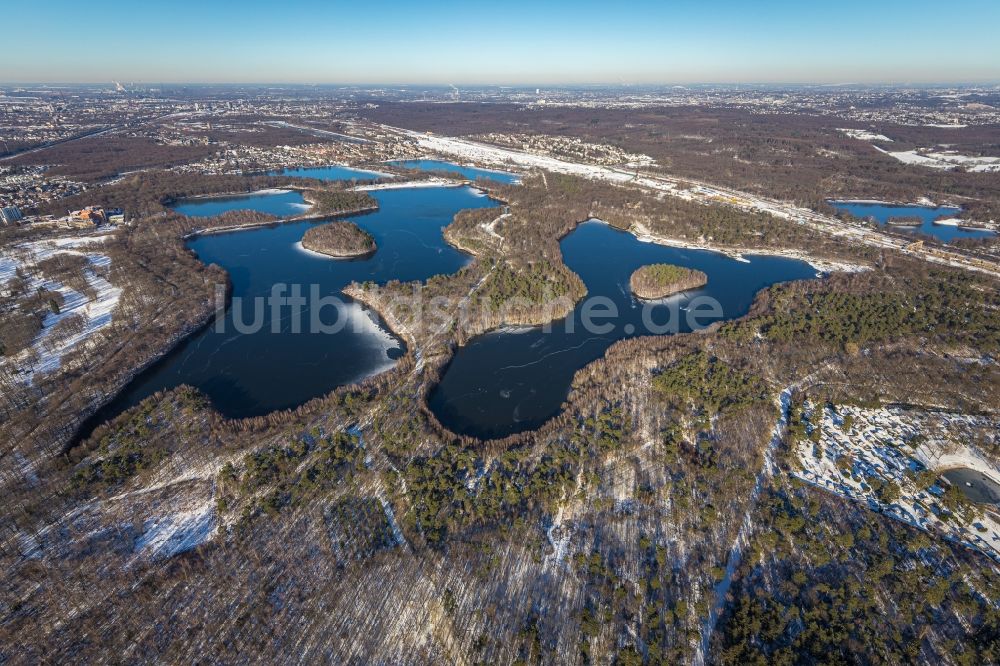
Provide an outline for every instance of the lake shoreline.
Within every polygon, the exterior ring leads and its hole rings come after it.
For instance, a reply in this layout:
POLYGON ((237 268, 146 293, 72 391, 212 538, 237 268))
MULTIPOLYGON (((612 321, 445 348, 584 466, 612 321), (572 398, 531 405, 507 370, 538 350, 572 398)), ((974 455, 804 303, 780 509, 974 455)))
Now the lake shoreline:
POLYGON ((772 256, 788 258, 806 262, 820 273, 844 272, 849 273, 871 270, 870 266, 860 263, 851 263, 843 260, 818 258, 800 250, 772 248, 720 247, 702 243, 695 243, 655 234, 642 224, 638 223, 627 229, 641 242, 649 242, 664 246, 707 251, 718 253, 738 261, 749 263, 748 256, 772 256))
POLYGON ((184 241, 200 236, 241 231, 274 225, 332 218, 336 218, 370 213, 379 211, 378 205, 328 213, 309 213, 298 216, 271 220, 215 227, 208 227, 192 231, 181 237, 184 241))
POLYGON ((336 221, 323 225, 315 226, 308 228, 297 245, 316 254, 323 255, 330 258, 348 260, 369 257, 377 251, 378 247, 371 235, 361 229, 354 223, 346 221, 336 221))
MULTIPOLYGON (((959 216, 967 211, 964 205, 950 202, 936 203, 925 198, 916 202, 898 202, 869 199, 826 199, 827 203, 842 212, 842 207, 858 206, 865 207, 877 207, 895 209, 914 209, 920 211, 943 211, 938 219, 927 220, 933 226, 944 226, 974 233, 998 234, 998 226, 966 219, 959 216)), ((877 221, 880 226, 895 227, 922 227, 925 223, 925 219, 913 224, 894 222, 892 217, 885 221, 879 221, 875 215, 877 221)), ((863 217, 848 210, 856 217, 863 217)))
MULTIPOLYGON (((550 309, 547 323, 504 321, 464 340, 458 338, 441 360, 427 392, 425 405, 445 432, 483 442, 509 441, 566 415, 562 406, 572 393, 574 378, 593 363, 608 358, 609 351, 623 340, 641 338, 686 337, 699 334, 704 327, 691 323, 681 293, 666 300, 681 299, 671 312, 660 310, 651 328, 646 309, 626 286, 631 273, 642 266, 660 263, 676 264, 708 275, 706 297, 719 299, 721 322, 736 319, 748 312, 760 290, 783 282, 818 278, 809 263, 798 259, 786 263, 779 258, 762 258, 751 267, 715 250, 701 248, 698 254, 684 252, 668 243, 644 245, 634 230, 623 229, 589 217, 566 231, 559 240, 565 266, 580 278, 590 298, 609 298, 607 328, 599 331, 585 328, 587 312, 577 300, 568 316, 573 326, 558 323, 568 319, 550 309), (608 265, 621 263, 626 266, 608 271, 608 265), (666 326, 663 317, 667 315, 675 326, 666 326)), ((703 330, 718 330, 714 323, 703 330)))
MULTIPOLYGON (((194 322, 173 332, 159 350, 149 355, 144 361, 127 372, 116 382, 110 391, 106 392, 93 408, 74 426, 72 434, 63 446, 62 454, 66 454, 90 439, 95 431, 103 425, 110 423, 124 412, 105 417, 101 411, 107 408, 137 379, 155 366, 183 343, 200 333, 212 324, 217 313, 216 304, 212 303, 206 311, 199 314, 194 322)), ((231 284, 227 274, 226 293, 227 305, 230 296, 231 284)))
MULTIPOLYGON (((524 174, 494 167, 485 167, 470 161, 459 161, 431 153, 425 153, 420 156, 411 158, 386 160, 382 163, 396 168, 407 169, 429 170, 422 167, 411 167, 403 166, 407 163, 418 163, 423 162, 440 164, 441 171, 447 171, 449 166, 467 170, 482 172, 486 174, 494 174, 511 180, 507 183, 501 179, 492 179, 501 184, 521 184, 524 174)), ((490 179, 488 175, 482 175, 486 179, 490 179)), ((456 172, 468 176, 460 171, 456 172)), ((470 178, 471 182, 476 179, 470 178)))
MULTIPOLYGON (((326 169, 343 169, 360 172, 364 174, 373 176, 373 178, 365 178, 359 177, 355 180, 371 180, 379 178, 399 178, 397 174, 372 169, 362 166, 354 166, 346 164, 328 163, 316 165, 317 164, 310 165, 302 164, 294 166, 287 166, 283 167, 279 170, 274 170, 263 172, 263 175, 278 177, 301 178, 314 178, 314 176, 302 176, 289 174, 288 172, 317 170, 326 169)), ((350 179, 344 179, 339 182, 349 182, 350 179)))
MULTIPOLYGON (((361 335, 350 333, 344 344, 357 344, 360 351, 367 358, 376 347, 385 348, 385 355, 375 353, 373 364, 365 361, 351 362, 342 368, 338 365, 335 380, 331 380, 328 373, 315 373, 306 380, 317 389, 291 390, 294 399, 283 400, 281 406, 269 407, 270 402, 265 400, 244 414, 243 404, 227 405, 226 401, 219 402, 215 391, 202 387, 202 379, 198 372, 173 375, 172 366, 179 358, 177 349, 198 350, 201 346, 184 347, 211 330, 214 308, 208 302, 203 318, 199 317, 199 325, 176 331, 171 340, 104 397, 99 405, 95 405, 93 413, 101 415, 89 421, 85 428, 77 427, 74 445, 90 435, 101 423, 106 423, 135 405, 129 404, 150 394, 149 391, 168 391, 182 384, 194 387, 206 395, 211 403, 212 409, 228 421, 237 421, 247 418, 265 417, 298 408, 315 400, 324 398, 344 387, 361 386, 403 366, 408 373, 409 365, 414 358, 415 340, 404 324, 391 315, 369 305, 364 298, 353 299, 350 279, 364 279, 359 273, 349 279, 330 287, 347 306, 346 316, 352 321, 360 317, 365 320, 360 330, 361 335), (299 401, 299 392, 305 399, 299 401)), ((298 228, 288 231, 288 222, 303 222, 302 217, 264 220, 247 223, 197 229, 179 236, 183 243, 199 237, 265 229, 264 233, 277 233, 281 239, 288 241, 288 252, 300 255, 320 256, 325 260, 340 266, 351 266, 353 257, 338 261, 327 255, 316 253, 300 246, 298 228)), ((401 192, 391 199, 397 203, 386 207, 391 224, 405 225, 409 217, 410 205, 399 206, 398 201, 408 202, 412 199, 420 205, 436 205, 437 195, 415 192, 411 195, 401 192)), ((449 207, 456 207, 453 212, 484 205, 486 200, 472 193, 458 194, 453 189, 441 190, 441 195, 449 207)), ((423 280, 442 272, 449 273, 467 264, 468 260, 452 256, 449 266, 431 271, 426 278, 402 278, 423 280)), ((321 214, 323 218, 351 216, 360 212, 381 211, 382 207, 358 209, 321 214)), ((226 340, 219 346, 216 341, 206 347, 214 357, 215 352, 229 344, 226 340)), ((215 261, 227 271, 230 296, 233 289, 227 263, 215 261)), ((212 242, 215 247, 229 247, 230 241, 219 239, 212 242)), ((199 258, 203 264, 209 264, 211 260, 198 249, 199 258)), ((290 257, 291 266, 298 265, 298 260, 290 257)), ((246 266, 246 261, 238 260, 236 266, 246 266)), ((395 263, 385 269, 395 271, 395 263)), ((394 273, 383 277, 388 280, 393 278, 394 273)), ((397 242, 398 249, 408 247, 397 242)), ((297 385, 302 383, 295 379, 290 381, 297 385)), ((426 233, 431 234, 431 227, 426 227, 426 233)), ((288 277, 278 274, 279 280, 288 277)), ((410 275, 415 268, 410 266, 410 275)), ((226 314, 230 311, 227 303, 226 314)))

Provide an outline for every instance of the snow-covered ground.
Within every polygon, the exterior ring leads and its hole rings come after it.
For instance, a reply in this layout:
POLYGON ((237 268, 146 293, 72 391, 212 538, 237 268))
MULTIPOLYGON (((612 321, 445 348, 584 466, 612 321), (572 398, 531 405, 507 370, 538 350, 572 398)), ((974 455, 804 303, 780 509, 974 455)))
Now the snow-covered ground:
POLYGON ((435 153, 453 155, 478 166, 487 165, 499 166, 506 168, 517 167, 543 169, 554 172, 615 181, 624 183, 634 179, 634 173, 620 172, 608 167, 571 162, 547 156, 498 147, 455 138, 404 131, 411 138, 415 140, 422 149, 435 153))
POLYGON ((143 525, 144 532, 135 542, 135 551, 154 559, 167 558, 193 548, 209 540, 216 529, 216 516, 213 506, 209 501, 186 510, 147 520, 143 525))
POLYGON ((893 140, 884 135, 862 129, 838 128, 839 131, 852 138, 868 141, 893 142, 893 140))
POLYGON ((46 315, 42 329, 30 347, 13 359, 3 359, 0 363, 11 364, 18 369, 23 380, 30 385, 36 373, 56 371, 60 367, 64 355, 110 324, 122 292, 94 269, 106 269, 111 263, 107 256, 89 248, 105 241, 110 234, 105 232, 99 234, 39 240, 19 245, 0 254, 0 290, 5 289, 9 281, 17 275, 18 269, 23 269, 30 276, 33 268, 40 262, 60 254, 82 256, 88 260, 90 266, 84 269, 83 276, 95 297, 91 298, 67 286, 40 276, 31 276, 28 290, 43 289, 59 293, 63 300, 58 312, 51 312, 46 315), (70 316, 81 316, 82 325, 79 331, 63 338, 50 340, 53 327, 70 316))
POLYGON ((386 519, 392 532, 396 544, 400 546, 409 546, 398 523, 391 504, 383 497, 378 497, 379 501, 385 514, 386 519))
POLYGON ((770 440, 764 452, 763 465, 757 473, 754 486, 751 491, 747 507, 734 541, 731 545, 723 577, 716 584, 712 593, 713 603, 702 626, 701 637, 693 663, 697 666, 703 666, 718 619, 725 605, 734 575, 742 559, 744 550, 749 541, 754 526, 753 519, 753 511, 761 491, 776 472, 774 453, 781 441, 787 427, 792 393, 797 384, 785 388, 777 397, 779 416, 773 428, 770 440))
POLYGON ((497 240, 501 243, 504 241, 504 237, 496 232, 496 225, 503 220, 511 217, 511 213, 504 213, 494 219, 488 223, 483 223, 479 225, 486 233, 497 240))
POLYGON ((899 151, 887 151, 875 146, 877 150, 892 157, 905 164, 945 170, 951 170, 961 167, 970 172, 991 173, 1000 173, 1000 157, 988 157, 968 156, 949 151, 942 151, 936 152, 919 150, 899 151))
POLYGON ((1000 526, 995 507, 989 510, 982 506, 946 517, 939 498, 943 490, 938 484, 922 489, 917 482, 917 473, 924 468, 939 472, 965 466, 1000 482, 1000 467, 963 442, 973 441, 977 434, 996 432, 999 423, 992 418, 951 413, 910 411, 897 408, 869 409, 842 405, 832 409, 807 404, 811 429, 819 428, 819 440, 799 442, 797 454, 802 467, 794 472, 798 478, 824 490, 861 502, 889 516, 981 551, 1000 561, 1000 526), (875 488, 884 481, 899 487, 899 498, 888 504, 881 502, 875 488))

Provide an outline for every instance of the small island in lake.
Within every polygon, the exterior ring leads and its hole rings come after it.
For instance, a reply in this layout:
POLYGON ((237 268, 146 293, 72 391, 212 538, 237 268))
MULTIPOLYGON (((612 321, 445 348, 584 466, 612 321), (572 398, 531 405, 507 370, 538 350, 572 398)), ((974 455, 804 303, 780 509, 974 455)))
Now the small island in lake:
POLYGON ((351 222, 343 221, 336 221, 307 229, 302 238, 302 246, 306 249, 337 258, 350 258, 363 256, 371 254, 376 250, 376 244, 372 236, 351 222))
POLYGON ((700 271, 670 264, 651 264, 638 268, 632 275, 630 279, 630 287, 633 294, 640 299, 655 300, 680 292, 701 287, 707 283, 707 275, 700 271))

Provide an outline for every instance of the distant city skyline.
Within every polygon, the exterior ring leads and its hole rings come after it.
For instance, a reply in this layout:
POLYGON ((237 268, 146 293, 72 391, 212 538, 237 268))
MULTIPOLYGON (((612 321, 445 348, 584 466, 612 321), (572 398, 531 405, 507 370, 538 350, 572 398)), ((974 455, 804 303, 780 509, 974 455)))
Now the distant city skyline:
POLYGON ((945 4, 920 0, 912 1, 799 3, 783 0, 757 3, 668 1, 631 3, 628 7, 591 1, 536 3, 513 0, 490 7, 453 2, 419 3, 388 1, 371 8, 356 3, 304 1, 279 4, 250 0, 234 7, 180 0, 162 8, 113 0, 74 3, 58 0, 44 5, 18 3, 4 9, 12 36, 0 58, 0 83, 230 83, 512 85, 751 83, 990 83, 1000 82, 1000 42, 994 33, 1000 22, 1000 2, 961 0, 945 4))

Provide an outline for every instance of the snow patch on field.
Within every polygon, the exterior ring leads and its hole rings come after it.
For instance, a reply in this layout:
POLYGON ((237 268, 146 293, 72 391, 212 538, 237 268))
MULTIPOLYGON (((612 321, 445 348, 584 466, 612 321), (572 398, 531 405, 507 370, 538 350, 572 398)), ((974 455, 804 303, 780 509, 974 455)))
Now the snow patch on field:
POLYGON ((620 182, 626 182, 634 178, 634 174, 616 171, 607 167, 575 163, 547 156, 501 148, 459 139, 441 136, 430 136, 415 132, 406 132, 421 148, 436 153, 441 153, 458 156, 462 159, 478 165, 486 164, 510 167, 511 163, 519 167, 544 169, 555 172, 620 182))
POLYGON ((189 510, 170 514, 162 517, 148 520, 144 526, 145 531, 136 541, 135 550, 154 559, 167 558, 194 548, 210 539, 216 527, 215 513, 210 502, 189 510))
POLYGON ((838 128, 839 131, 850 137, 855 139, 869 141, 892 142, 893 140, 884 135, 867 130, 862 129, 838 128))
POLYGON ((43 322, 43 328, 30 347, 13 359, 3 360, 21 369, 22 380, 31 385, 36 373, 52 372, 60 368, 64 355, 110 324, 123 291, 93 270, 109 268, 110 257, 96 252, 84 252, 78 249, 101 243, 108 238, 107 232, 98 235, 49 239, 26 243, 16 246, 0 257, 0 288, 17 275, 18 268, 27 271, 42 261, 60 254, 83 256, 89 261, 89 267, 84 269, 83 274, 90 291, 94 294, 92 298, 58 282, 42 278, 33 277, 29 279, 28 290, 44 289, 60 294, 63 300, 58 312, 48 312, 43 322), (60 322, 75 314, 81 317, 82 325, 79 331, 59 340, 49 340, 53 329, 60 322))
POLYGON ((4 287, 6 283, 15 277, 19 263, 11 257, 0 255, 0 288, 4 287))
POLYGON ((561 505, 556 516, 546 530, 546 536, 552 549, 551 553, 545 554, 544 563, 546 567, 562 565, 566 560, 569 553, 569 549, 574 531, 572 525, 566 522, 563 515, 564 509, 561 505))
MULTIPOLYGON (((63 294, 64 304, 59 313, 49 313, 43 324, 43 330, 31 348, 39 355, 40 361, 32 369, 32 373, 41 372, 52 372, 60 367, 62 357, 79 344, 112 322, 112 314, 119 301, 122 291, 103 278, 87 270, 85 276, 89 285, 96 294, 96 298, 91 300, 69 288, 55 283, 47 283, 47 288, 63 294), (57 342, 49 351, 45 351, 43 346, 53 327, 62 320, 77 313, 84 318, 84 327, 80 332, 57 342)), ((93 265, 101 265, 100 260, 109 263, 108 258, 100 255, 94 255, 89 257, 93 265)))
POLYGON ((905 164, 944 170, 953 170, 961 167, 967 171, 981 173, 1000 173, 1000 157, 987 157, 967 156, 948 151, 938 152, 915 150, 893 152, 884 150, 875 146, 877 150, 892 157, 905 164))

